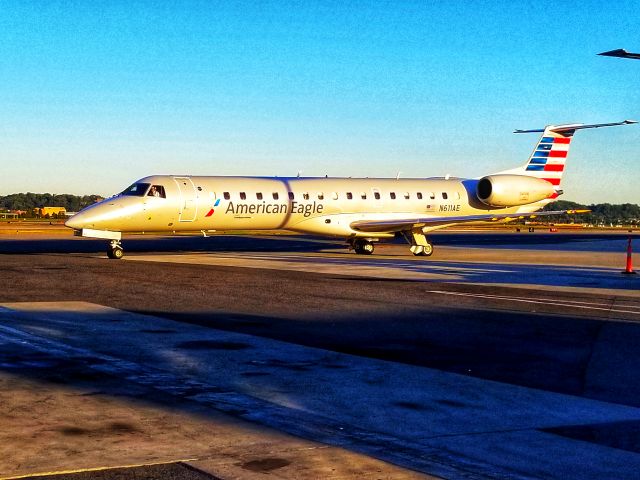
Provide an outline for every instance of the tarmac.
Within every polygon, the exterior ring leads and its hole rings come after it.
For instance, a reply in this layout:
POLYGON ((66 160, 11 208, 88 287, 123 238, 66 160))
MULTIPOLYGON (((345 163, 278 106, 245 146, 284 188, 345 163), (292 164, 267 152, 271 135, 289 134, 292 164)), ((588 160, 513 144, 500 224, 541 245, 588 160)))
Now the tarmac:
POLYGON ((623 275, 625 236, 474 234, 439 235, 433 258, 415 258, 402 243, 381 244, 373 256, 356 256, 338 242, 296 236, 180 238, 135 237, 124 241, 128 254, 123 261, 106 260, 102 243, 56 235, 0 238, 0 352, 0 479, 45 475, 57 478, 260 478, 564 478, 636 478, 640 467, 640 281, 637 275, 623 275))

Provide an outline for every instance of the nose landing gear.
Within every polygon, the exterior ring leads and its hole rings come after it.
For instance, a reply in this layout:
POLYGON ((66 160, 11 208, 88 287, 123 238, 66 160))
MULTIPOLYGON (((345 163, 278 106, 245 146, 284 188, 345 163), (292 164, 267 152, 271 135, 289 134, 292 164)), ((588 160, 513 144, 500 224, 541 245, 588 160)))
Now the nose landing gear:
POLYGON ((120 259, 124 256, 124 252, 120 240, 111 240, 109 247, 107 251, 107 255, 109 259, 120 259))

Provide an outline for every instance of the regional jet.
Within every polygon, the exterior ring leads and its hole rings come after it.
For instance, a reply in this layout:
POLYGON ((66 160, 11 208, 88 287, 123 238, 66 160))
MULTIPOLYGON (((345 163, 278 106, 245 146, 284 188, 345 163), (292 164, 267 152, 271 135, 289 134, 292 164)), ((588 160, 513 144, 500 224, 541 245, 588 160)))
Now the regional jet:
POLYGON ((121 243, 122 233, 143 232, 203 232, 233 230, 282 230, 344 238, 357 254, 372 254, 376 242, 399 235, 405 238, 413 255, 430 257, 434 247, 427 237, 431 231, 454 225, 483 222, 502 222, 577 212, 566 210, 537 212, 563 193, 561 183, 569 150, 574 133, 578 130, 638 123, 629 119, 618 123, 552 125, 536 130, 517 130, 513 133, 539 132, 541 136, 535 148, 524 165, 478 178, 458 178, 448 177, 403 179, 397 178, 329 178, 153 175, 140 179, 120 193, 84 209, 65 222, 78 236, 109 239, 108 258, 121 259, 124 253, 121 243))

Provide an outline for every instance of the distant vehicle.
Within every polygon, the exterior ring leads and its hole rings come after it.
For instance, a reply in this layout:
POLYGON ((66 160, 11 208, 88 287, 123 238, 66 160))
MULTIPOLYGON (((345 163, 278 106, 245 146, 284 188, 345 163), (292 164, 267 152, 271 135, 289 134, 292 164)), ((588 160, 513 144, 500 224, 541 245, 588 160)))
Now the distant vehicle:
POLYGON ((537 130, 517 130, 513 133, 542 132, 541 138, 526 163, 520 167, 473 179, 444 177, 423 179, 375 178, 295 178, 154 175, 139 180, 117 195, 85 208, 66 222, 66 226, 74 229, 79 236, 109 239, 108 257, 116 259, 122 258, 121 233, 126 232, 203 232, 218 230, 263 230, 283 229, 305 233, 345 238, 349 245, 359 254, 371 254, 374 250, 374 242, 401 234, 409 244, 413 255, 430 256, 434 249, 426 236, 430 231, 462 223, 506 221, 577 212, 565 210, 534 213, 562 194, 561 182, 572 137, 577 130, 630 124, 638 122, 627 120, 623 122, 591 125, 579 124, 553 125, 537 130))
POLYGON ((640 53, 635 53, 627 52, 626 50, 622 49, 617 49, 609 51, 601 53, 597 55, 606 56, 634 59, 640 59, 640 53))

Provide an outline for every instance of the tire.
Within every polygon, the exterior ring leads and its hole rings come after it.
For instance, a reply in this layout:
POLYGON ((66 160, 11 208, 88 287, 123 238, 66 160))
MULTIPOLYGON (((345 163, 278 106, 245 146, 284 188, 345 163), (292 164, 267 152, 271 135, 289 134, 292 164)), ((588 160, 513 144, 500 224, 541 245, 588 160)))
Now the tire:
POLYGON ((107 254, 108 258, 112 259, 116 259, 118 260, 122 259, 124 255, 124 250, 120 247, 116 247, 108 250, 107 254))
POLYGON ((433 245, 429 243, 428 242, 426 246, 416 246, 412 247, 412 253, 416 256, 431 256, 433 253, 433 245), (415 247, 415 251, 413 250, 415 247))
POLYGON ((373 243, 369 241, 365 240, 356 240, 353 245, 354 251, 358 254, 365 255, 369 255, 373 254, 375 248, 373 243))

